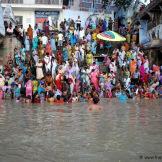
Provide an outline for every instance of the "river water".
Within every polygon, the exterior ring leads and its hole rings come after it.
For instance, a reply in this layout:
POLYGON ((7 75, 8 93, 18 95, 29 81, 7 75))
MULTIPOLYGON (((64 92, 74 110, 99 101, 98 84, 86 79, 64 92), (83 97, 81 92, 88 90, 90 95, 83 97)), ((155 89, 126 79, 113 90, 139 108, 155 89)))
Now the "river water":
MULTIPOLYGON (((88 111, 87 106, 89 105, 80 103, 70 105, 58 106, 50 105, 46 103, 43 105, 28 105, 21 103, 16 103, 12 101, 0 101, 0 162, 144 162, 157 162, 162 161, 162 100, 154 100, 128 101, 128 103, 121 103, 115 99, 113 100, 103 100, 101 103, 103 110, 96 112, 88 111), (152 159, 147 159, 150 155, 152 159)), ((13 52, 14 46, 20 46, 19 42, 14 38, 6 38, 3 47, 0 47, 0 60, 2 64, 7 60, 6 56, 9 52, 13 52)))
POLYGON ((162 100, 154 100, 129 101, 126 103, 120 103, 117 99, 111 100, 103 100, 100 104, 104 109, 97 111, 88 111, 87 104, 81 103, 58 106, 51 105, 47 103, 43 105, 29 105, 22 103, 16 103, 12 101, 1 101, 0 106, 0 162, 144 162, 142 161, 151 162, 158 162, 162 161, 162 100), (145 156, 153 156, 154 159, 150 160, 145 160, 145 156))

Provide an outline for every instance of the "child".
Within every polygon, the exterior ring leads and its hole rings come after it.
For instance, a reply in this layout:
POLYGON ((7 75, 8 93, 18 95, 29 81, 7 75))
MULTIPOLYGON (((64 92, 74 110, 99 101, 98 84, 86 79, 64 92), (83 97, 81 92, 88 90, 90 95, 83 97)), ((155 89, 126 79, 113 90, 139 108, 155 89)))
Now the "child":
POLYGON ((43 82, 39 84, 41 85, 38 86, 37 92, 38 90, 38 96, 39 94, 39 97, 42 92, 44 95, 45 91, 44 84, 43 82))
POLYGON ((78 102, 79 99, 78 98, 77 94, 75 92, 72 98, 72 102, 75 103, 73 102, 78 102))
POLYGON ((33 89, 33 84, 31 80, 28 80, 25 86, 26 88, 26 95, 27 99, 29 95, 32 99, 33 89))
POLYGON ((150 91, 148 87, 147 88, 146 86, 144 95, 145 99, 149 99, 153 98, 153 95, 150 91))
POLYGON ((2 89, 3 89, 4 94, 4 98, 6 98, 10 96, 11 94, 11 90, 10 92, 11 86, 8 85, 8 81, 6 82, 5 83, 5 84, 2 89))
POLYGON ((45 99, 45 95, 44 92, 41 92, 40 95, 38 95, 40 98, 40 103, 44 103, 45 99))
POLYGON ((112 93, 110 89, 108 89, 107 92, 107 96, 108 98, 112 98, 113 97, 112 93))
POLYGON ((105 84, 105 78, 103 74, 101 73, 99 76, 99 84, 101 89, 103 89, 105 84))
POLYGON ((63 104, 64 103, 63 98, 62 100, 60 95, 57 95, 55 101, 54 99, 54 103, 61 104, 63 104))
POLYGON ((51 103, 52 102, 54 102, 54 93, 51 91, 48 92, 47 101, 51 103))
POLYGON ((14 91, 14 97, 17 99, 15 100, 20 99, 20 89, 18 85, 16 83, 14 91))

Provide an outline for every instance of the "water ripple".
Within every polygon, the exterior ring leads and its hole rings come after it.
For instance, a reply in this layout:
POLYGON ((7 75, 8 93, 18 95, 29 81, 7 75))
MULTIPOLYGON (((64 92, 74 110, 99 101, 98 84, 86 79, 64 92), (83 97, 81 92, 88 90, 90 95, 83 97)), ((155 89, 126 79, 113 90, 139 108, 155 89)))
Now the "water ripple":
POLYGON ((12 103, 9 101, 1 104, 0 111, 0 162, 65 162, 107 162, 111 161, 114 162, 118 161, 133 162, 139 161, 139 156, 143 153, 147 154, 156 150, 162 153, 162 131, 161 127, 162 123, 162 108, 161 110, 162 101, 158 100, 153 102, 147 101, 138 101, 137 104, 134 100, 124 104, 120 103, 115 100, 103 100, 102 104, 103 110, 99 112, 88 112, 86 104, 78 104, 61 106, 47 105, 49 104, 41 105, 29 105, 12 103))

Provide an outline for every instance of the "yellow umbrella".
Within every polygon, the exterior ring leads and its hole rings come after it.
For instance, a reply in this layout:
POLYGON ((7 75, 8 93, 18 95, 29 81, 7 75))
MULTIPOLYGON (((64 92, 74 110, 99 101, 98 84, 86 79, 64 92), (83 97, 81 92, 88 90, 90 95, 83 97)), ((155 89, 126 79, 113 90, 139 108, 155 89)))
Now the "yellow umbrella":
POLYGON ((113 31, 104 31, 106 32, 99 33, 97 36, 97 38, 102 40, 114 42, 119 42, 126 41, 126 38, 117 33, 113 31))

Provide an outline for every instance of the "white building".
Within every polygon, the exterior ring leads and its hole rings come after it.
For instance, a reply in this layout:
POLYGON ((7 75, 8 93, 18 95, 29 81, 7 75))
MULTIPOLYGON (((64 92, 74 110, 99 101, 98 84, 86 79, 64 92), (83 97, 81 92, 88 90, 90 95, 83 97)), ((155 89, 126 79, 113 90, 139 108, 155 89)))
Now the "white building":
POLYGON ((44 21, 45 20, 49 20, 53 22, 54 23, 56 23, 59 18, 59 15, 62 10, 62 0, 1 0, 2 6, 4 8, 8 5, 10 4, 12 8, 16 19, 19 23, 19 24, 23 24, 25 30, 26 29, 27 29, 30 23, 33 28, 36 22, 40 26, 42 26, 42 24, 44 21))
MULTIPOLYGON (((58 28, 57 24, 58 24, 65 19, 71 18, 75 20, 77 20, 77 16, 81 16, 82 26, 84 25, 86 20, 91 14, 96 13, 100 13, 99 15, 103 16, 102 1, 103 0, 69 0, 69 9, 67 9, 63 10, 63 0, 1 0, 2 6, 4 9, 7 5, 11 5, 12 9, 13 9, 14 15, 19 24, 23 24, 24 28, 25 29, 29 28, 28 27, 30 23, 33 29, 36 22, 42 29, 43 23, 45 20, 49 20, 50 24, 50 25, 54 26, 55 24, 58 28)), ((109 12, 109 16, 106 15, 106 17, 111 17, 113 20, 114 16, 114 12, 112 10, 110 14, 109 12)))
POLYGON ((64 10, 63 10, 60 15, 60 20, 71 18, 75 20, 77 20, 77 19, 79 15, 82 22, 82 26, 85 25, 85 22, 90 15, 93 17, 94 14, 96 16, 94 17, 99 17, 109 19, 111 17, 114 21, 114 8, 113 3, 110 7, 105 14, 105 10, 104 12, 103 7, 102 0, 69 0, 69 6, 65 8, 68 8, 64 10))

